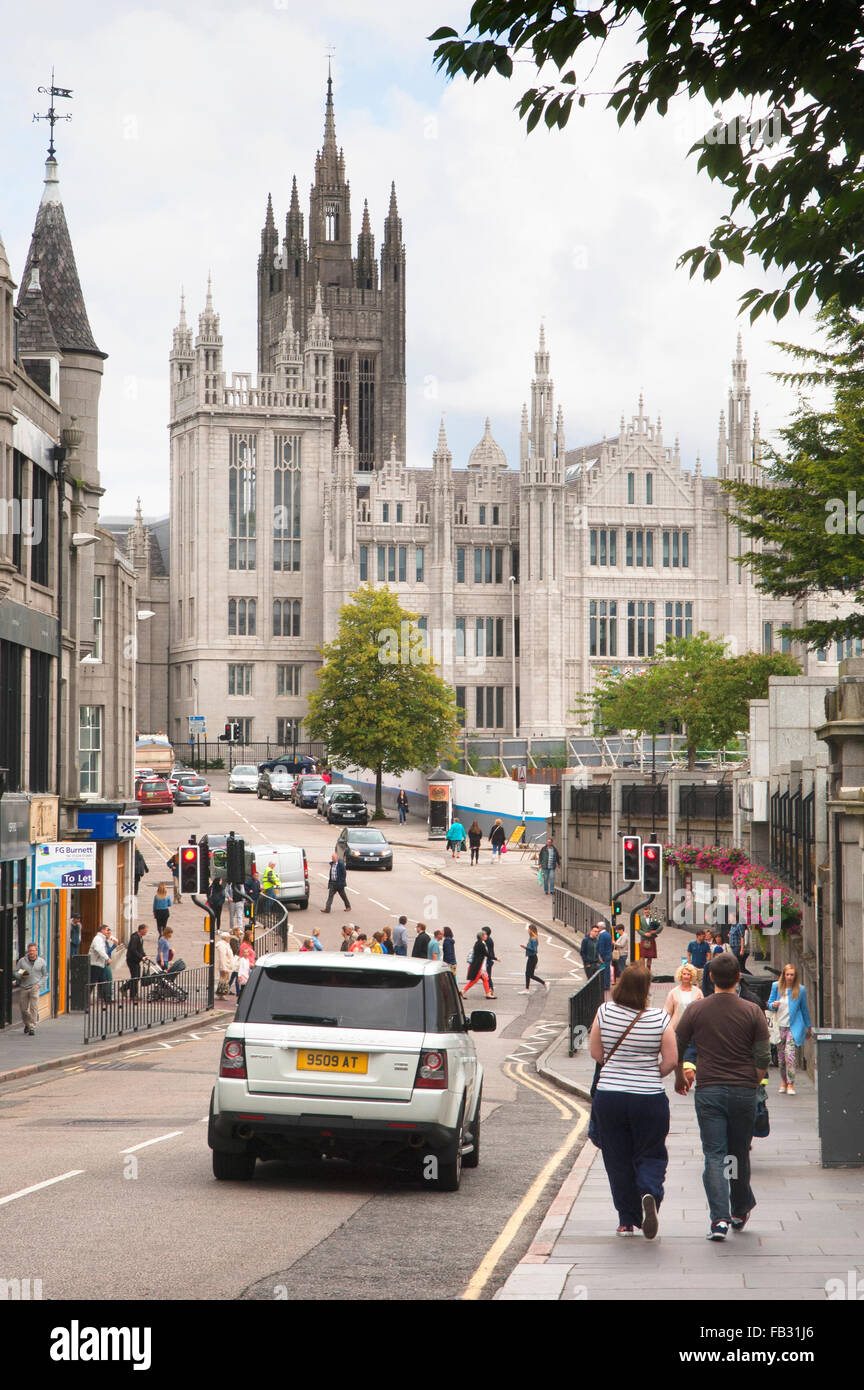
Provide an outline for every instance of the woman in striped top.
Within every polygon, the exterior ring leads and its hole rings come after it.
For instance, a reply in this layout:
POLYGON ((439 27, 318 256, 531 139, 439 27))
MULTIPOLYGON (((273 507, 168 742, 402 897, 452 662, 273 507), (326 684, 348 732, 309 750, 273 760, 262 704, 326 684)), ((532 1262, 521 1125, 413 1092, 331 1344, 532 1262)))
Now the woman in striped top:
POLYGON ((677 1061, 677 1041, 666 1010, 649 1007, 651 978, 644 966, 636 964, 626 967, 613 991, 612 1000, 600 1006, 590 1033, 590 1055, 601 1066, 591 1112, 619 1220, 618 1235, 632 1235, 640 1228, 647 1239, 655 1238, 668 1158, 666 1144, 669 1127, 669 1101, 661 1078, 674 1071, 677 1061))

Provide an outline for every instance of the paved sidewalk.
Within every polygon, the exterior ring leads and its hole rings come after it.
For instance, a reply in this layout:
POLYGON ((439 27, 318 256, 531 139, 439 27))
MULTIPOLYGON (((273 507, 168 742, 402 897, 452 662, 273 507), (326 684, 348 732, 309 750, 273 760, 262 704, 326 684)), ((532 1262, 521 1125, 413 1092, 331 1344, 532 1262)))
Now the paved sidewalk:
MULTIPOLYGON (((779 1071, 770 1069, 768 1094, 771 1134, 753 1141, 752 1186, 758 1202, 746 1230, 720 1243, 707 1242, 708 1218, 702 1179, 703 1158, 692 1097, 675 1096, 673 1078, 667 1079, 671 1112, 668 1171, 658 1240, 615 1237, 616 1217, 600 1152, 587 1140, 547 1214, 532 1246, 495 1297, 501 1300, 604 1300, 617 1298, 708 1303, 714 1312, 729 1300, 826 1301, 864 1275, 864 1185, 860 1169, 822 1169, 817 1134, 816 1091, 811 1077, 800 1073, 793 1098, 778 1095, 779 1071)), ((569 1059, 564 1036, 537 1063, 541 1075, 586 1097, 595 1066, 585 1050, 569 1059)), ((663 987, 654 987, 654 1003, 662 1002, 663 987)))

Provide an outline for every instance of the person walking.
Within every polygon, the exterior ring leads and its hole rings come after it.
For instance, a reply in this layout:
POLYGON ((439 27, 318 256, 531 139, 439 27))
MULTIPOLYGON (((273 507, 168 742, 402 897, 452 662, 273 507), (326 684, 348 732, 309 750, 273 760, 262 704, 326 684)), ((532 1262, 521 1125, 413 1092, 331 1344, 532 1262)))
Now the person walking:
POLYGON ((73 913, 70 920, 69 937, 69 952, 70 956, 77 955, 80 951, 82 928, 82 919, 78 913, 73 913))
POLYGON ((440 929, 436 929, 427 947, 427 959, 434 961, 441 961, 443 952, 443 933, 440 929))
POLYGON ((675 972, 676 986, 669 991, 665 1000, 664 1007, 675 1028, 688 1006, 704 997, 699 983, 700 973, 696 967, 684 961, 675 972))
POLYGON ((221 876, 217 876, 210 885, 207 895, 207 902, 211 909, 214 919, 215 930, 219 931, 221 924, 221 915, 225 900, 225 885, 221 876))
POLYGON ((393 930, 394 954, 397 956, 407 956, 408 950, 407 916, 401 914, 393 930))
POLYGON ((554 893, 555 870, 560 862, 560 854, 550 836, 540 851, 538 861, 543 881, 544 894, 548 895, 554 893))
POLYGON ((462 990, 462 996, 465 997, 470 989, 479 982, 482 983, 486 997, 492 999, 497 998, 489 984, 487 972, 487 952, 484 934, 480 931, 476 936, 470 957, 466 982, 462 990))
POLYGON ((246 894, 252 901, 253 912, 257 908, 257 904, 262 891, 262 885, 256 869, 254 866, 244 884, 244 890, 246 894))
POLYGON ((749 931, 746 923, 736 922, 731 926, 729 934, 729 942, 730 948, 737 961, 742 975, 751 973, 746 969, 746 963, 750 953, 749 948, 749 931))
POLYGON ((36 943, 31 941, 27 946, 25 954, 19 959, 15 968, 14 976, 17 987, 19 1009, 24 1027, 25 1035, 34 1036, 39 1015, 38 998, 47 977, 47 964, 40 954, 36 943))
POLYGON ((165 972, 169 969, 173 953, 171 942, 173 935, 173 929, 169 926, 165 926, 159 937, 157 944, 157 952, 156 957, 157 963, 165 972))
POLYGON ((482 838, 482 831, 476 818, 468 829, 468 838, 470 853, 470 865, 475 865, 479 863, 479 854, 482 838))
POLYGON ((738 961, 727 951, 713 958, 710 969, 714 987, 713 995, 688 1006, 676 1029, 678 1056, 675 1090, 686 1096, 693 1078, 684 1074, 684 1059, 691 1041, 696 1045, 698 1081, 695 1092, 695 1107, 705 1162, 702 1176, 710 1214, 709 1241, 724 1241, 730 1228, 741 1231, 757 1202, 750 1186, 750 1155, 758 1087, 767 1071, 770 1059, 769 1035, 765 1014, 759 1006, 738 997, 736 990, 740 976, 738 961))
POLYGON ((792 1095, 796 1094, 794 1086, 797 1059, 796 1048, 802 1046, 813 1031, 807 1003, 806 988, 800 981, 797 968, 790 963, 785 965, 778 980, 772 984, 767 1006, 776 1013, 780 1036, 778 1055, 780 1071, 780 1094, 792 1095))
POLYGON ((142 965, 147 958, 144 947, 144 940, 148 929, 146 924, 140 924, 129 940, 126 952, 126 961, 129 969, 130 979, 129 992, 132 1003, 137 1003, 139 998, 139 982, 141 974, 142 965))
POLYGON ((407 820, 408 808, 408 796, 404 789, 400 787, 397 799, 397 806, 399 821, 400 825, 405 824, 407 820))
POLYGON ((545 988, 547 994, 550 988, 550 983, 536 974, 539 952, 539 939, 537 927, 532 924, 526 924, 529 934, 528 943, 520 943, 526 954, 525 988, 516 992, 526 995, 530 993, 530 986, 532 979, 545 988))
POLYGON ((158 883, 157 890, 153 900, 152 910, 156 925, 157 931, 161 936, 168 922, 172 900, 167 890, 165 883, 158 883))
POLYGON ((219 997, 223 997, 228 994, 229 984, 233 968, 233 954, 231 950, 229 933, 227 931, 218 933, 215 949, 215 966, 218 978, 215 994, 219 997))
POLYGON ((412 958, 428 959, 428 948, 430 937, 427 931, 426 926, 422 921, 416 924, 416 934, 411 953, 412 958))
POLYGON ((444 962, 449 965, 453 974, 457 974, 457 966, 455 950, 455 939, 452 930, 448 925, 443 928, 442 952, 444 962))
POLYGON ((350 902, 347 896, 346 889, 347 875, 344 863, 334 850, 331 856, 328 878, 328 896, 326 906, 319 911, 330 914, 333 897, 338 893, 346 909, 350 911, 350 902))
POLYGON ((453 820, 447 832, 447 840, 450 851, 454 859, 458 860, 464 847, 466 836, 466 831, 464 826, 457 816, 453 820))
POLYGON ((175 851, 166 862, 166 866, 171 874, 175 902, 179 904, 182 900, 180 891, 179 874, 179 865, 178 852, 175 851))
POLYGON ((231 993, 233 984, 235 997, 239 999, 240 994, 239 975, 239 967, 241 962, 240 949, 241 934, 238 929, 232 928, 229 938, 229 944, 232 954, 232 966, 228 983, 227 994, 231 993))
POLYGON ((496 819, 493 824, 489 837, 491 846, 493 863, 499 862, 505 846, 507 837, 500 819, 496 819))
POLYGON ((597 958, 603 973, 605 997, 606 1002, 610 998, 612 981, 611 976, 614 951, 614 943, 612 933, 603 921, 596 924, 598 928, 597 943, 597 958))
POLYGON ((112 995, 110 961, 111 954, 117 943, 115 938, 112 938, 109 926, 102 923, 92 940, 88 954, 90 970, 90 984, 100 984, 99 997, 104 1002, 110 1001, 112 995))
POLYGON ((666 1010, 649 1006, 651 978, 644 966, 637 964, 627 967, 613 990, 612 1000, 600 1005, 589 1035, 589 1053, 599 1066, 592 1106, 592 1128, 603 1159, 619 1221, 617 1235, 630 1236, 640 1229, 647 1240, 654 1239, 658 1231, 658 1212, 662 1202, 668 1158, 666 1144, 669 1128, 669 1102, 661 1078, 675 1070, 678 1052, 675 1034, 666 1010))
POLYGON ((580 943, 580 954, 587 979, 592 978, 602 966, 599 959, 597 942, 600 932, 600 925, 595 923, 580 943))
POLYGON ((648 918, 640 928, 639 935, 639 963, 644 964, 650 975, 652 969, 653 961, 657 959, 657 947, 656 940, 662 925, 656 920, 648 918))
POLYGON ((500 959, 496 956, 494 941, 491 934, 491 928, 486 926, 481 929, 485 942, 487 954, 487 962, 486 967, 490 988, 494 990, 493 977, 492 979, 493 965, 500 959))
POLYGON ((139 885, 142 878, 149 871, 148 866, 140 850, 136 847, 134 854, 134 892, 137 897, 139 885))
POLYGON ((707 965, 712 954, 711 933, 700 929, 696 934, 694 940, 689 943, 687 949, 687 958, 688 962, 701 970, 707 965))

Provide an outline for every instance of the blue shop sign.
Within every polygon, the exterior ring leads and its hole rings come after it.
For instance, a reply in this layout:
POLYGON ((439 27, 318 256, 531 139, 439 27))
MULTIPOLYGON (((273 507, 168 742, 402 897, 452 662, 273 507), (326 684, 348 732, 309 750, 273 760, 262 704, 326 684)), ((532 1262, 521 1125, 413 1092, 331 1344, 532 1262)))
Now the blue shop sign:
POLYGON ((78 811, 78 830, 90 830, 92 841, 113 841, 117 839, 117 813, 78 811))

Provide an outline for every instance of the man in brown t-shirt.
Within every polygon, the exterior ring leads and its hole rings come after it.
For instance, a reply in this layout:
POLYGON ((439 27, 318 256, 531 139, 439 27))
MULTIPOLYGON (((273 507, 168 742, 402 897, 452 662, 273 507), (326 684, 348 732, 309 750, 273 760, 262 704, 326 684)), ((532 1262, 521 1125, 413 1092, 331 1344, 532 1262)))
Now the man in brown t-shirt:
POLYGON ((725 1240, 731 1222, 732 1230, 742 1230, 756 1201, 750 1186, 749 1156, 759 1083, 766 1074, 770 1058, 769 1034, 764 1014, 759 1006, 741 999, 736 992, 740 974, 737 960, 728 951, 715 956, 709 965, 715 993, 688 1006, 676 1027, 679 1055, 675 1091, 686 1096, 690 1083, 684 1073, 684 1055, 691 1041, 696 1048, 698 1084, 694 1098, 705 1162, 703 1181, 709 1206, 711 1226, 707 1239, 725 1240))

